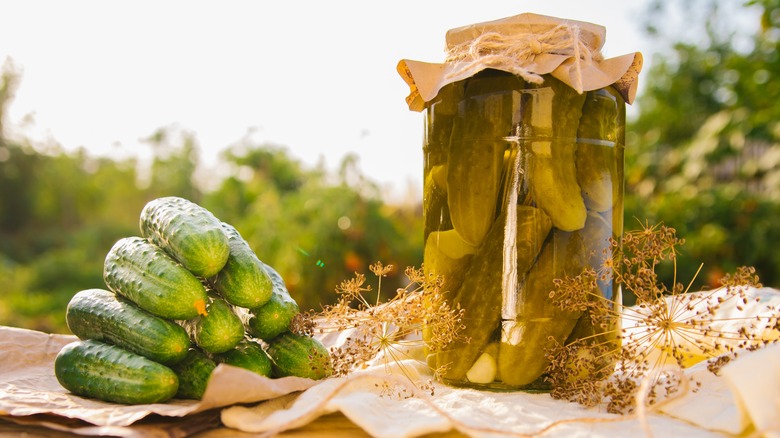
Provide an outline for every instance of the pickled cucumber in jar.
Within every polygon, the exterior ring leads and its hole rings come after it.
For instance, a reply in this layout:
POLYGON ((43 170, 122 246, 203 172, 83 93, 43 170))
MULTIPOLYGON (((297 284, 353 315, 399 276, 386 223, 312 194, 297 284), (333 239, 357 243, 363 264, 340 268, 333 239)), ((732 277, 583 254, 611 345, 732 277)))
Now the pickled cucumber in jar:
MULTIPOLYGON (((441 372, 445 381, 453 385, 504 390, 542 390, 547 350, 557 343, 573 342, 583 336, 598 336, 606 329, 591 325, 589 315, 581 310, 562 309, 549 298, 556 279, 581 274, 584 269, 603 269, 605 257, 611 257, 610 238, 619 240, 622 229, 622 101, 611 91, 599 90, 581 94, 548 74, 542 84, 531 84, 510 73, 488 70, 453 84, 428 109, 424 173, 425 271, 444 276, 444 294, 452 306, 464 309, 462 338, 427 358, 430 367, 441 372)), ((613 299, 619 296, 608 279, 586 294, 613 299)))
POLYGON ((529 110, 524 112, 524 123, 528 126, 530 134, 526 143, 528 158, 526 174, 535 204, 549 215, 557 229, 565 231, 572 231, 583 228, 586 216, 586 208, 576 176, 576 167, 577 135, 585 97, 553 77, 546 77, 544 82, 533 96, 529 110))
POLYGON ((428 363, 436 368, 445 367, 444 379, 453 382, 466 382, 466 376, 489 344, 497 338, 504 306, 506 301, 513 301, 505 296, 503 285, 504 272, 501 268, 504 252, 505 240, 510 229, 514 229, 515 245, 519 250, 513 269, 524 272, 530 268, 551 229, 551 222, 544 212, 534 207, 518 206, 514 216, 514 223, 507 220, 508 215, 504 211, 494 223, 483 244, 471 258, 468 268, 452 301, 452 305, 465 309, 463 320, 464 327, 461 340, 455 342, 428 363))
POLYGON ((515 104, 525 83, 514 75, 486 71, 466 80, 464 97, 458 107, 458 115, 453 121, 447 160, 447 198, 452 225, 467 242, 476 246, 480 245, 500 210, 499 198, 505 161, 505 153, 510 146, 506 138, 512 135, 516 119, 515 104))
POLYGON ((600 212, 611 210, 622 198, 623 174, 623 140, 624 134, 622 128, 625 116, 621 97, 613 90, 601 89, 587 93, 577 134, 576 169, 576 179, 581 188, 583 197, 588 210, 600 212))
MULTIPOLYGON (((598 214, 589 214, 583 229, 571 232, 554 229, 551 238, 546 242, 533 266, 528 272, 519 291, 514 318, 503 320, 499 353, 498 371, 506 385, 522 387, 530 385, 541 386, 542 374, 550 363, 543 353, 558 344, 564 344, 583 317, 583 311, 563 309, 550 298, 550 291, 554 290, 554 280, 579 275, 604 248, 608 247, 611 229, 598 214)), ((601 293, 597 289, 581 293, 595 295, 601 293)))

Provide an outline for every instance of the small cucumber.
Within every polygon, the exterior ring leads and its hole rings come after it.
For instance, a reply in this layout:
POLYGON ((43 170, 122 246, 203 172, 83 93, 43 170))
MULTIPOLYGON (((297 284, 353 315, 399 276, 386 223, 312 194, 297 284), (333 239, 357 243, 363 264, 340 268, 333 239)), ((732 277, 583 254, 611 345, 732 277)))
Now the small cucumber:
MULTIPOLYGON (((506 317, 507 307, 511 302, 511 290, 504 290, 502 267, 505 250, 507 223, 507 215, 504 211, 494 223, 486 237, 483 245, 473 257, 473 261, 467 271, 459 290, 452 301, 453 305, 465 310, 463 321, 464 327, 461 333, 463 339, 456 340, 445 350, 427 360, 436 367, 447 366, 443 376, 447 380, 455 382, 465 382, 468 373, 486 350, 495 332, 501 324, 502 316, 506 317)), ((532 207, 520 205, 516 207, 515 226, 515 241, 517 256, 514 262, 517 275, 521 276, 530 269, 552 227, 550 220, 542 210, 532 207)), ((490 360, 495 360, 497 355, 493 354, 490 360)))
POLYGON ((495 222, 486 236, 483 244, 476 253, 452 302, 452 307, 464 309, 462 336, 453 342, 443 351, 436 353, 434 357, 428 359, 428 364, 435 364, 435 368, 446 366, 443 376, 445 380, 457 382, 464 381, 466 374, 480 355, 501 320, 502 290, 502 272, 500 268, 502 264, 504 233, 504 226, 506 215, 502 215, 495 222))
POLYGON ((623 149, 622 138, 618 138, 621 132, 623 101, 616 91, 606 88, 588 92, 583 108, 577 135, 576 168, 577 182, 581 188, 585 204, 589 210, 603 212, 612 209, 621 196, 623 176, 622 171, 623 149))
POLYGON ((539 87, 530 102, 530 110, 526 111, 524 123, 537 139, 530 141, 525 150, 527 165, 526 172, 532 195, 537 206, 545 211, 556 228, 566 231, 573 231, 583 228, 586 217, 586 206, 581 194, 581 189, 577 182, 576 161, 577 144, 576 139, 585 96, 579 94, 565 83, 547 74, 544 78, 544 84, 539 87))
POLYGON ((144 206, 140 218, 140 226, 141 234, 162 248, 196 276, 209 277, 216 275, 227 262, 230 250, 227 237, 222 230, 220 221, 208 210, 186 199, 177 197, 163 197, 151 201, 144 206))
POLYGON ((197 348, 190 348, 183 360, 172 366, 172 368, 179 380, 179 386, 175 397, 183 399, 192 399, 201 400, 205 391, 209 380, 217 364, 211 359, 201 350, 197 348))
POLYGON ((514 319, 502 321, 501 342, 499 346, 498 364, 499 372, 504 383, 518 387, 535 384, 550 363, 544 354, 557 343, 562 344, 572 331, 582 312, 563 310, 550 298, 550 292, 555 289, 554 280, 581 274, 585 264, 585 252, 582 231, 569 232, 553 229, 551 238, 547 240, 541 250, 535 263, 528 273, 518 295, 514 319))
POLYGON ((66 311, 66 321, 71 332, 83 340, 92 339, 115 345, 163 364, 173 364, 184 358, 190 345, 189 337, 183 328, 173 322, 154 315, 146 311, 106 290, 98 289, 88 289, 76 293, 69 302, 66 311))
POLYGON ((123 404, 141 404, 165 402, 174 396, 178 389, 179 381, 176 375, 170 368, 139 355, 130 352, 119 347, 92 340, 72 342, 63 347, 55 358, 54 371, 59 383, 66 389, 77 395, 123 404))
POLYGON ((241 342, 233 349, 223 353, 213 356, 218 363, 223 363, 252 371, 260 375, 270 377, 272 372, 272 366, 271 361, 267 354, 260 344, 249 339, 246 339, 241 342))
POLYGON ((333 365, 328 351, 321 342, 314 338, 289 332, 285 332, 268 342, 267 352, 272 362, 272 372, 274 377, 294 376, 318 380, 330 376, 333 372, 333 365))
POLYGON ((188 320, 205 313, 207 297, 206 289, 194 275, 175 261, 158 246, 140 237, 126 237, 116 242, 107 255, 104 264, 104 281, 109 289, 133 302, 141 308, 161 317, 178 320, 188 320))
POLYGON ((244 337, 244 327, 242 322, 227 302, 214 294, 210 294, 208 303, 206 307, 206 315, 200 315, 191 320, 181 323, 196 345, 205 351, 211 353, 222 353, 235 347, 244 337))
POLYGON ((273 292, 269 301, 260 307, 249 309, 245 319, 245 324, 249 333, 253 336, 263 340, 268 341, 281 334, 288 331, 290 324, 295 316, 300 313, 300 309, 297 303, 290 295, 280 274, 269 265, 264 265, 273 283, 273 292))
POLYGON ((226 301, 234 305, 247 308, 255 308, 264 304, 272 297, 273 283, 262 262, 236 229, 232 226, 223 222, 222 227, 229 241, 229 256, 225 265, 211 280, 214 287, 226 301))

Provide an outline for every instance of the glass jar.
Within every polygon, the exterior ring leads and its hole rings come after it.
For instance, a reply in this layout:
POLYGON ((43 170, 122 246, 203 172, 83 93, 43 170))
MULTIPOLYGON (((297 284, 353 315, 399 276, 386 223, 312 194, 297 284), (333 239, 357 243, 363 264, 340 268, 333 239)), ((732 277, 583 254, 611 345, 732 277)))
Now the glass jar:
POLYGON ((610 280, 611 258, 620 241, 623 224, 623 178, 625 104, 620 94, 611 87, 580 93, 548 74, 540 85, 527 82, 517 75, 489 68, 473 76, 444 86, 425 106, 424 163, 424 270, 443 276, 445 294, 450 304, 464 309, 462 337, 442 352, 428 356, 428 362, 449 384, 487 389, 545 390, 544 374, 549 362, 545 355, 552 347, 595 335, 617 341, 616 327, 593 326, 587 312, 561 308, 549 297, 556 279, 576 276, 590 268, 602 276, 594 293, 610 303, 620 305, 620 289, 610 280))

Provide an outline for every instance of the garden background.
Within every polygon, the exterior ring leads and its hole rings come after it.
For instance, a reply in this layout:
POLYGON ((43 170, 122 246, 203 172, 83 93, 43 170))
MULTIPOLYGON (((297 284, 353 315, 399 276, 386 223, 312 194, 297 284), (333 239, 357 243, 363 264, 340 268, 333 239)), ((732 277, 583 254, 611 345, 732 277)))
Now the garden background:
MULTIPOLYGON (((274 266, 284 277, 291 292, 303 309, 316 309, 335 300, 334 287, 377 260, 398 267, 383 287, 386 294, 402 284, 404 267, 422 264, 422 195, 390 200, 383 196, 383 187, 362 171, 358 157, 348 154, 334 170, 322 165, 308 165, 294 155, 297 146, 257 142, 250 136, 224 147, 219 161, 224 177, 202 171, 201 146, 194 132, 174 126, 163 126, 143 140, 153 158, 146 162, 133 157, 111 158, 67 150, 55 140, 43 141, 8 136, 8 111, 25 79, 11 59, 4 61, 0 79, 0 324, 68 334, 64 319, 66 304, 78 290, 101 287, 103 259, 115 240, 138 233, 138 218, 143 205, 153 198, 172 195, 186 197, 210 209, 219 218, 236 226, 262 260, 274 266)), ((765 286, 780 287, 780 93, 780 0, 733 1, 695 0, 668 5, 661 1, 648 1, 642 17, 643 31, 655 47, 651 67, 641 73, 642 87, 628 119, 626 157, 626 228, 636 228, 645 222, 671 225, 686 242, 677 261, 677 282, 693 281, 692 290, 715 286, 722 275, 741 265, 754 266, 765 286), (748 27, 731 18, 735 8, 753 13, 748 27), (684 30, 664 25, 672 15, 689 24, 684 30)), ((663 279, 671 283, 674 269, 666 265, 663 279)))

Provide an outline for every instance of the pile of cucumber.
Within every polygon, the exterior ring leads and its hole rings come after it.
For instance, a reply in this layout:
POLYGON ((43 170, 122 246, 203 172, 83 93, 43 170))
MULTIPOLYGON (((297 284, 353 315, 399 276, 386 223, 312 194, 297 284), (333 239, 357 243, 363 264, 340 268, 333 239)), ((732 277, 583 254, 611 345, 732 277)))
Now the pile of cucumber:
POLYGON ((234 227, 221 221, 200 205, 179 197, 165 197, 153 200, 144 207, 140 217, 141 237, 128 237, 118 240, 106 256, 103 275, 107 289, 86 289, 75 294, 67 307, 66 316, 68 327, 80 340, 64 346, 55 359, 55 375, 62 386, 77 395, 123 404, 161 403, 173 398, 202 399, 211 374, 219 363, 241 367, 271 378, 290 376, 321 379, 331 375, 333 370, 329 352, 317 339, 290 332, 290 324, 300 310, 277 271, 261 261, 234 227))

